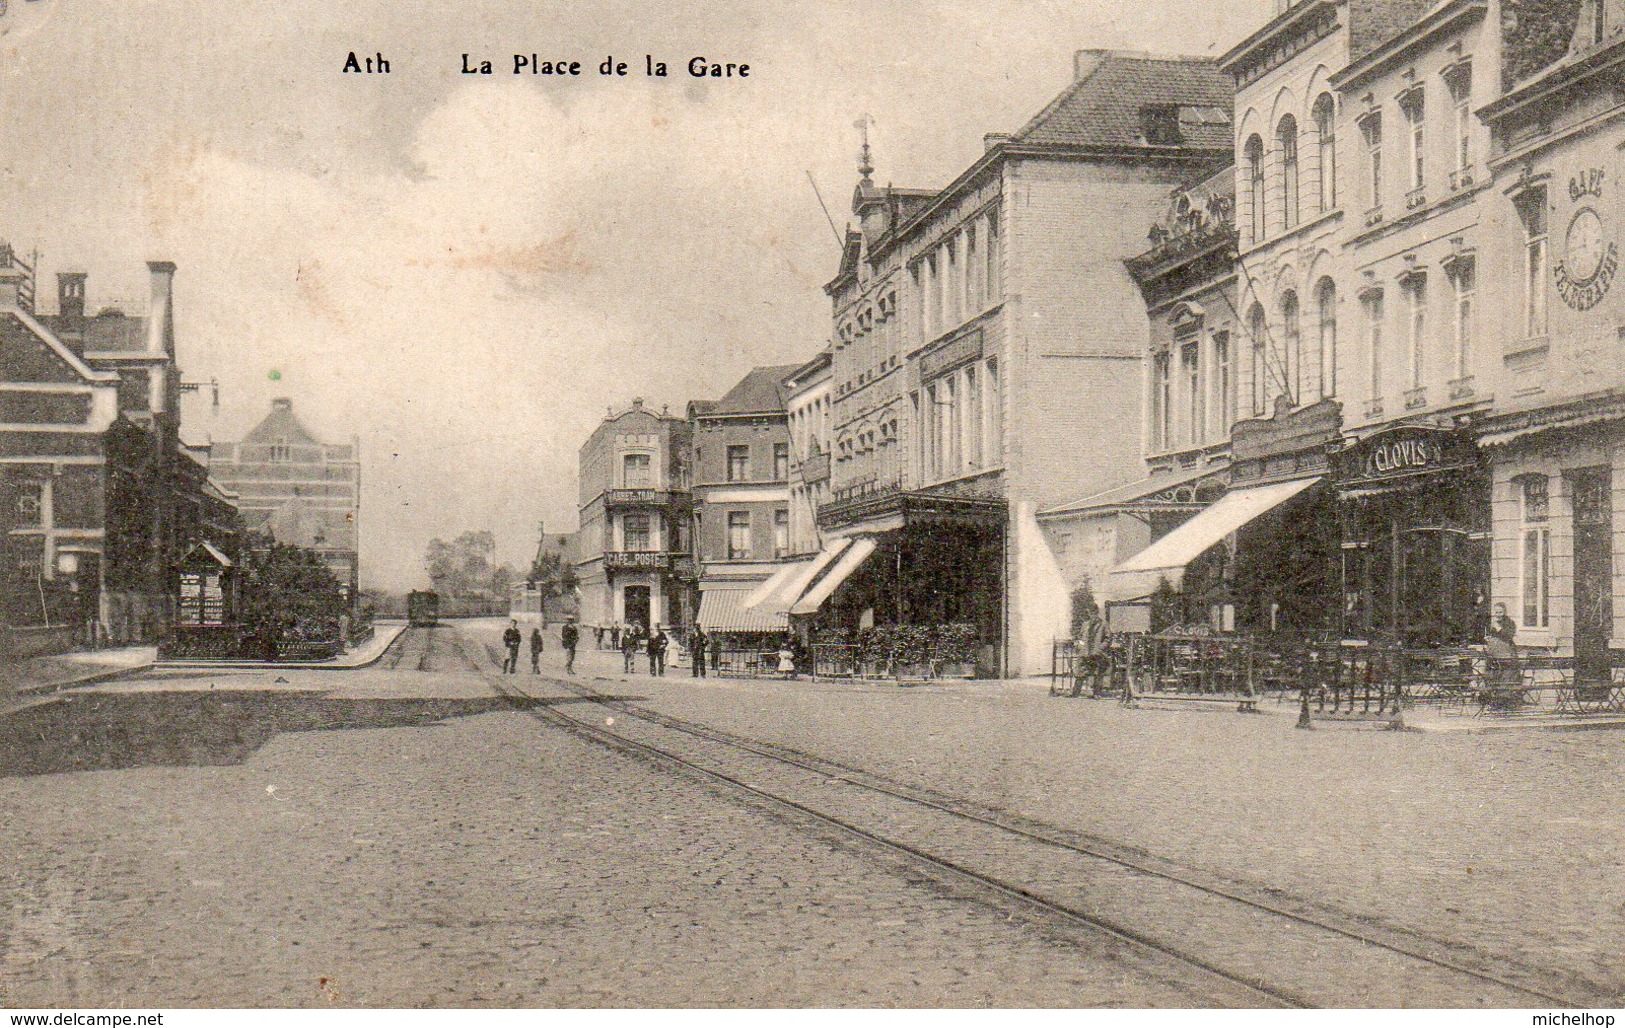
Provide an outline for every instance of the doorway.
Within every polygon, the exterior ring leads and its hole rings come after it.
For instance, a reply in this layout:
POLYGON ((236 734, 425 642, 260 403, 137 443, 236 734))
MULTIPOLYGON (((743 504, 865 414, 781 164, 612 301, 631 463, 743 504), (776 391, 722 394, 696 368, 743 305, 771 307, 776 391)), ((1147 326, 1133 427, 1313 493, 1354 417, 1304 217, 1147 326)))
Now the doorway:
POLYGON ((1574 656, 1576 682, 1601 682, 1610 679, 1609 639, 1612 633, 1612 552, 1611 469, 1605 466, 1566 472, 1572 500, 1574 536, 1573 586, 1574 590, 1574 656))
POLYGON ((623 588, 623 601, 624 623, 629 626, 634 624, 647 628, 651 626, 651 590, 649 586, 634 586, 630 585, 623 588))

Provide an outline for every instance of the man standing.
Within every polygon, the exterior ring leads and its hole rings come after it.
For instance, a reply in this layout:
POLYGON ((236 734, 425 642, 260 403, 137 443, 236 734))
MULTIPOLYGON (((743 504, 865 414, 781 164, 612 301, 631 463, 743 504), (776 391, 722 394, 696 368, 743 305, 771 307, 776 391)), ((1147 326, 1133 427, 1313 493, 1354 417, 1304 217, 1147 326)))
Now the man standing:
POLYGON ((649 664, 649 673, 653 676, 662 676, 664 672, 665 654, 669 640, 659 625, 654 625, 649 636, 646 647, 649 664))
POLYGON ((545 647, 542 631, 540 627, 534 627, 530 636, 530 655, 533 674, 539 674, 540 670, 539 666, 540 656, 545 647))
POLYGON ((692 668, 692 677, 706 677, 707 644, 708 640, 701 627, 697 622, 693 627, 688 646, 692 668))
POLYGON ((561 631, 561 643, 566 653, 566 674, 573 674, 577 647, 579 639, 579 631, 573 618, 567 620, 561 631))
POLYGON ((635 656, 639 646, 639 633, 636 625, 630 625, 622 632, 620 646, 623 657, 623 669, 625 673, 632 673, 635 668, 635 656))
POLYGON ((504 666, 504 672, 509 674, 516 673, 520 649, 523 639, 522 635, 517 626, 517 621, 513 620, 503 635, 503 642, 508 652, 504 666))

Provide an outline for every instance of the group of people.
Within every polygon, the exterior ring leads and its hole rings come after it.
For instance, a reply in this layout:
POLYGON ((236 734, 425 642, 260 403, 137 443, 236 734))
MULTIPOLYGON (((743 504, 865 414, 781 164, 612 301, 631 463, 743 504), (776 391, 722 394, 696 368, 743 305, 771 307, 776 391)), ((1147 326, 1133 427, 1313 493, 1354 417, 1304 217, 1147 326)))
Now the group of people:
POLYGON ((623 630, 617 625, 611 627, 612 637, 623 655, 624 671, 630 673, 634 672, 638 652, 642 650, 647 656, 649 674, 653 676, 663 676, 666 665, 666 655, 671 641, 659 624, 647 630, 640 624, 634 623, 623 630))
MULTIPOLYGON (((649 675, 664 676, 671 639, 660 624, 646 630, 640 623, 627 626, 593 626, 592 631, 601 641, 607 633, 622 654, 626 673, 634 673, 638 652, 646 654, 649 675)), ((722 638, 708 634, 697 623, 689 631, 686 639, 693 677, 706 677, 708 665, 715 667, 721 657, 722 638)), ((501 639, 507 652, 503 668, 504 674, 516 673, 525 637, 516 620, 511 620, 501 639)), ((573 616, 562 625, 560 642, 566 657, 566 673, 573 674, 581 632, 573 616)), ((796 677, 799 662, 794 641, 787 637, 777 653, 779 673, 796 677)), ((546 650, 541 626, 536 626, 528 634, 532 673, 540 674, 540 655, 546 650)))

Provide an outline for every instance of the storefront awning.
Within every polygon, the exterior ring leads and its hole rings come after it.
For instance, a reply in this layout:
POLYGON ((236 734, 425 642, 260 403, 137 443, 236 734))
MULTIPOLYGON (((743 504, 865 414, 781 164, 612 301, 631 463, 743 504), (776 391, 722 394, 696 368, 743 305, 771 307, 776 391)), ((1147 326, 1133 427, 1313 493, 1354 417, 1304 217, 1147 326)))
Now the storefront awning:
POLYGON ((1165 578, 1176 588, 1180 585, 1184 568, 1201 554, 1248 523, 1289 500, 1322 479, 1315 477, 1233 490, 1177 528, 1113 570, 1110 577, 1109 598, 1118 602, 1143 597, 1155 591, 1160 581, 1165 578))
POLYGON ((839 559, 822 577, 810 582, 806 592, 791 607, 789 613, 798 615, 815 613, 834 592, 876 549, 876 540, 864 537, 851 541, 839 559))
POLYGON ((746 607, 760 607, 786 606, 780 596, 789 580, 797 573, 805 569, 812 560, 793 562, 782 566, 769 577, 747 593, 744 602, 746 607))
POLYGON ((751 592, 741 589, 702 590, 697 622, 708 632, 785 632, 788 628, 788 619, 782 607, 776 612, 757 608, 747 608, 745 601, 751 592))
POLYGON ((789 609, 801 596, 811 582, 844 552, 851 542, 850 537, 829 541, 815 558, 790 565, 771 577, 747 597, 746 606, 782 611, 789 609))

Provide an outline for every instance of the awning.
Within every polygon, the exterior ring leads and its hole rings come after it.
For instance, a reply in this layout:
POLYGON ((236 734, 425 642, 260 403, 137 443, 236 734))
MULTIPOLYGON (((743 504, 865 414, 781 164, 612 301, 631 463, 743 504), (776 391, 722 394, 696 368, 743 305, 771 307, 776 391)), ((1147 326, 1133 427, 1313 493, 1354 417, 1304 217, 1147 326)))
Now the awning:
POLYGON ((1151 595, 1164 577, 1176 588, 1180 585, 1184 568, 1204 552, 1251 521, 1284 503, 1321 480, 1317 477, 1233 490, 1135 556, 1113 569, 1110 578, 1109 599, 1120 601, 1151 595))
POLYGON ((744 602, 746 607, 762 606, 769 607, 774 606, 772 602, 790 578, 798 571, 810 564, 812 560, 789 563, 779 568, 768 578, 747 593, 744 602))
POLYGON ((834 592, 876 549, 877 544, 874 539, 865 537, 853 540, 837 562, 822 577, 812 582, 806 592, 791 606, 789 614, 814 614, 834 592))
POLYGON ((772 609, 788 610, 799 600, 810 584, 851 546, 852 538, 830 540, 815 558, 799 565, 793 574, 787 576, 773 593, 759 600, 753 596, 754 605, 772 609))
POLYGON ((788 619, 782 607, 777 612, 747 608, 745 602, 751 591, 740 589, 702 590, 699 611, 695 620, 708 632, 785 632, 788 628, 788 619))

